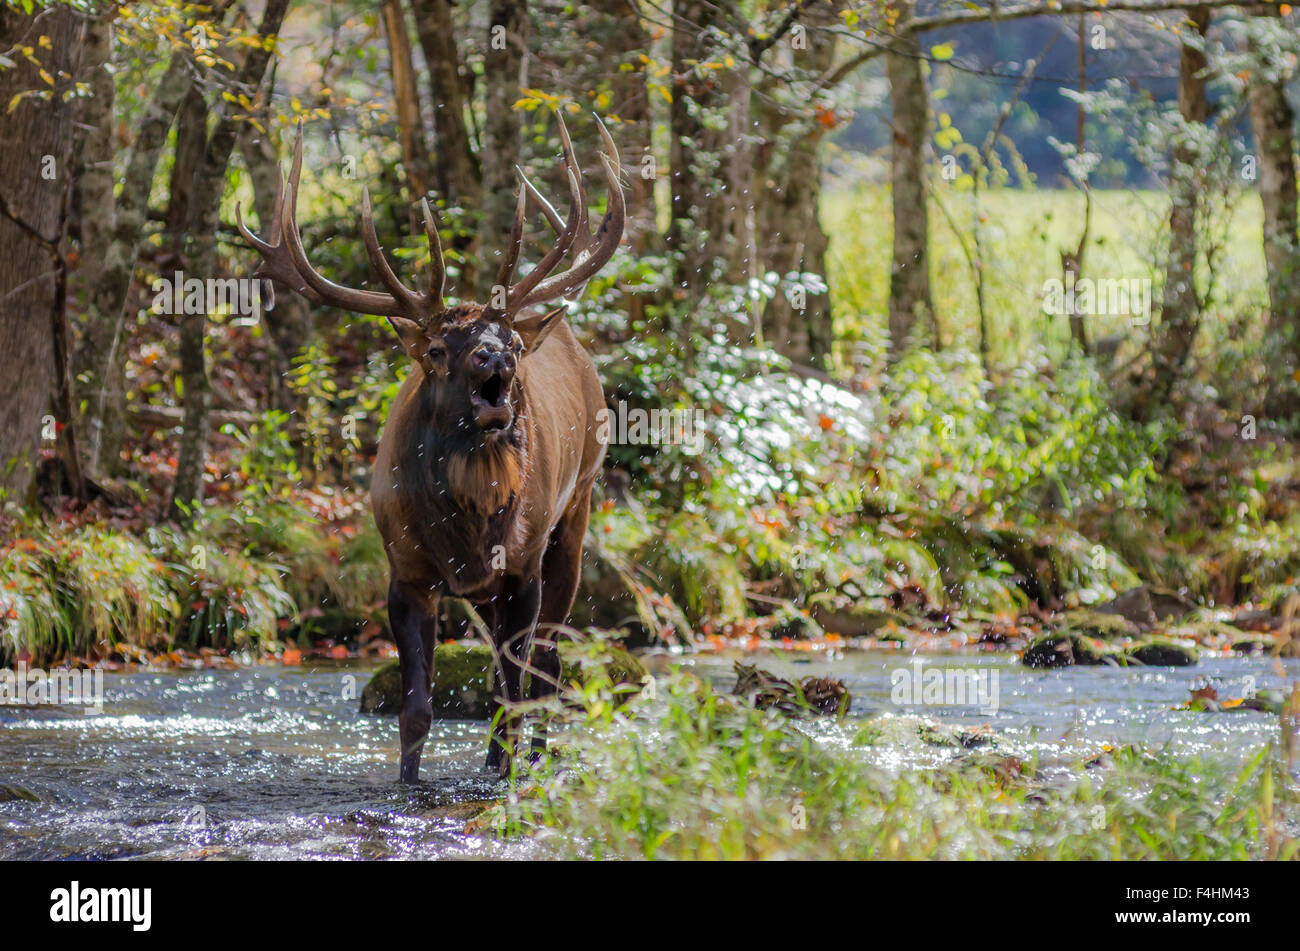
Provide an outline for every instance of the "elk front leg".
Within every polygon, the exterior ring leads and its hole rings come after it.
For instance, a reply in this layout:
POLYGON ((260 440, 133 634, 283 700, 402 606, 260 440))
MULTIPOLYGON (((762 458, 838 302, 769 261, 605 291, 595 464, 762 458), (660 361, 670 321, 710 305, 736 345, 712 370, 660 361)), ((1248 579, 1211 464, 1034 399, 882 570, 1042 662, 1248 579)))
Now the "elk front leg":
MULTIPOLYGON (((542 585, 539 626, 532 658, 533 670, 529 693, 531 699, 542 699, 556 692, 562 673, 562 665, 558 650, 559 626, 566 624, 580 580, 582 554, 590 508, 590 489, 576 497, 569 514, 553 532, 542 562, 542 585)), ((546 749, 547 736, 545 723, 536 723, 534 727, 531 743, 531 755, 534 760, 546 749)))
POLYGON ((423 599, 410 597, 398 584, 391 584, 388 595, 388 609, 390 625, 398 646, 403 695, 402 705, 399 713, 400 753, 400 782, 411 784, 418 781, 420 758, 432 720, 432 685, 437 626, 437 604, 429 611, 423 599))
POLYGON ((501 777, 507 775, 518 738, 518 713, 514 708, 523 701, 523 677, 537 621, 541 598, 541 580, 535 576, 530 579, 518 579, 515 584, 507 585, 497 611, 498 622, 494 634, 496 661, 495 693, 499 707, 505 707, 492 732, 485 768, 495 769, 501 777))

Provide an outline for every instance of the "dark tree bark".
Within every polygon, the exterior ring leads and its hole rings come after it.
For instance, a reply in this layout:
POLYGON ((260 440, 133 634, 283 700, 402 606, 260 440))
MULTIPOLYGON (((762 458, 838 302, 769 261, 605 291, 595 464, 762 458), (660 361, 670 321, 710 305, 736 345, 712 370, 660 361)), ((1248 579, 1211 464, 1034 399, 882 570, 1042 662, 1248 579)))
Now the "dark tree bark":
MULTIPOLYGON (((272 299, 265 299, 262 318, 268 332, 268 402, 270 407, 287 412, 293 411, 297 404, 286 380, 293 358, 309 338, 311 331, 311 308, 303 297, 284 285, 276 285, 272 299)), ((253 187, 253 207, 258 219, 260 234, 271 233, 276 200, 281 186, 282 171, 273 137, 248 123, 241 131, 239 147, 253 187)), ((270 108, 263 111, 263 128, 270 129, 270 108)), ((249 273, 256 266, 250 260, 249 273)), ((270 101, 269 87, 266 99, 270 101)))
POLYGON ((491 0, 489 36, 484 70, 486 87, 484 139, 482 153, 483 185, 483 224, 480 234, 480 262, 479 287, 484 300, 492 296, 494 282, 509 238, 514 216, 516 183, 514 167, 521 159, 521 118, 513 106, 521 95, 527 50, 528 12, 526 0, 491 0))
MULTIPOLYGON (((113 238, 115 152, 113 142, 115 88, 111 60, 117 4, 108 4, 88 21, 84 50, 82 79, 89 87, 89 94, 82 101, 77 154, 79 164, 75 183, 80 220, 80 260, 78 271, 92 282, 105 270, 113 238)), ((120 338, 121 320, 103 319, 102 313, 87 306, 81 336, 72 356, 72 370, 85 411, 77 422, 86 471, 93 476, 100 474, 99 456, 102 442, 106 398, 104 388, 105 352, 111 353, 120 338)))
MULTIPOLYGON (((659 238, 655 209, 654 184, 658 174, 650 174, 646 159, 653 156, 651 138, 652 128, 649 97, 644 70, 639 69, 625 70, 620 68, 609 76, 612 98, 609 110, 622 120, 614 131, 627 183, 625 241, 635 254, 648 253, 658 244, 659 238)), ((637 64, 638 56, 652 44, 633 5, 624 0, 592 0, 592 8, 603 18, 601 36, 609 38, 606 47, 619 64, 637 64)))
MULTIPOLYGON (((806 97, 797 79, 795 89, 782 93, 774 89, 757 98, 754 113, 763 143, 756 151, 754 166, 760 213, 757 231, 761 269, 777 273, 782 281, 778 294, 765 305, 762 328, 765 339, 779 352, 796 362, 827 370, 832 340, 829 292, 813 294, 798 291, 793 302, 785 276, 793 272, 813 273, 826 282, 825 257, 827 238, 818 216, 821 189, 820 150, 826 119, 834 120, 821 102, 806 97)), ((832 68, 836 39, 828 29, 838 21, 838 6, 825 0, 812 0, 800 14, 800 23, 808 28, 805 48, 789 49, 787 71, 816 78, 832 68)))
POLYGON ((478 210, 482 197, 482 173, 472 148, 464 114, 471 92, 462 72, 462 62, 456 40, 456 29, 451 0, 412 0, 418 39, 429 71, 429 86, 433 107, 436 159, 434 173, 438 190, 449 204, 472 210, 478 210))
MULTIPOLYGON (((176 53, 152 93, 127 156, 122 182, 106 221, 111 222, 109 238, 97 268, 82 266, 87 286, 83 336, 74 362, 79 378, 84 379, 86 456, 91 474, 119 475, 125 427, 124 403, 126 354, 125 311, 130 285, 135 272, 155 171, 178 107, 192 85, 192 73, 183 55, 176 53)), ((93 135, 110 144, 111 127, 98 127, 93 135)), ((110 178, 107 197, 113 198, 110 178)), ((89 186, 83 182, 83 196, 89 186)))
MULTIPOLYGON (((1263 241, 1267 273, 1270 316, 1269 326, 1270 378, 1269 411, 1286 415, 1300 409, 1300 397, 1296 385, 1296 374, 1300 364, 1300 237, 1297 219, 1297 173, 1294 132, 1296 114, 1287 97, 1284 63, 1260 63, 1248 87, 1250 122, 1258 156, 1260 194, 1264 216, 1263 241)), ((1255 16, 1273 18, 1279 15, 1276 8, 1262 8, 1255 16)))
POLYGON ((60 408, 56 426, 63 426, 60 449, 66 461, 77 462, 62 439, 72 437, 68 385, 66 342, 58 339, 66 324, 66 270, 63 250, 76 103, 63 98, 70 84, 62 77, 77 74, 86 22, 69 8, 61 5, 27 16, 8 6, 0 7, 0 44, 6 49, 20 42, 33 46, 45 72, 56 79, 47 85, 36 66, 21 57, 0 75, 0 179, 0 277, 0 495, 23 504, 33 503, 38 455, 43 433, 42 419, 53 406, 60 408), (15 94, 43 90, 49 97, 27 96, 7 109, 15 94), (50 39, 49 50, 36 42, 42 34, 50 39))
MULTIPOLYGON (((672 195, 670 247, 677 255, 675 293, 684 295, 687 304, 699 300, 714 282, 743 283, 751 276, 753 261, 751 91, 749 71, 741 65, 711 70, 700 65, 722 59, 726 51, 719 49, 709 31, 727 26, 720 7, 707 0, 683 0, 675 6, 672 39, 672 69, 676 83, 670 112, 672 195)), ((749 342, 754 328, 737 323, 728 329, 734 342, 749 342)))
MULTIPOLYGON (((1190 354, 1200 321, 1200 302, 1196 286, 1196 260, 1198 249, 1196 226, 1201 195, 1205 187, 1204 159, 1189 132, 1174 146, 1170 180, 1171 203, 1169 252, 1166 263, 1160 325, 1153 360, 1153 398, 1149 405, 1156 406, 1173 390, 1190 354)), ((1203 124, 1209 115, 1205 72, 1207 61, 1203 50, 1184 42, 1180 59, 1179 107, 1183 121, 1189 126, 1203 124)), ((1188 29, 1203 38, 1210 23, 1210 9, 1198 6, 1188 12, 1188 29)))
POLYGON ((412 202, 416 203, 430 192, 433 186, 431 164, 422 122, 420 102, 406 20, 400 0, 384 0, 381 6, 381 14, 387 39, 404 167, 412 202))
MULTIPOLYGON (((210 420, 211 392, 204 347, 207 315, 202 312, 181 317, 180 357, 185 413, 171 506, 172 518, 187 520, 201 501, 210 420)), ((237 118, 228 111, 229 104, 222 99, 215 127, 206 142, 202 161, 195 176, 191 200, 184 269, 187 276, 205 279, 213 276, 221 195, 224 190, 226 169, 238 134, 237 118)), ((290 0, 268 0, 258 32, 261 43, 249 51, 234 81, 251 96, 261 85, 272 54, 268 42, 279 33, 290 0)))
POLYGON ((418 39, 428 68, 434 127, 433 171, 435 186, 448 207, 460 209, 463 214, 452 219, 452 224, 471 225, 458 228, 451 236, 450 247, 459 253, 463 261, 461 274, 449 277, 449 292, 465 295, 473 294, 478 287, 479 233, 476 217, 481 210, 483 190, 481 166, 473 148, 465 117, 471 98, 472 89, 459 52, 452 0, 412 0, 418 39))
POLYGON ((886 61, 892 111, 892 144, 891 173, 893 220, 893 253, 891 270, 889 323, 891 359, 898 357, 920 332, 929 334, 932 345, 938 347, 938 329, 932 301, 928 252, 927 169, 924 156, 929 129, 928 95, 918 41, 905 30, 913 15, 912 0, 901 0, 897 30, 900 35, 891 42, 886 61))

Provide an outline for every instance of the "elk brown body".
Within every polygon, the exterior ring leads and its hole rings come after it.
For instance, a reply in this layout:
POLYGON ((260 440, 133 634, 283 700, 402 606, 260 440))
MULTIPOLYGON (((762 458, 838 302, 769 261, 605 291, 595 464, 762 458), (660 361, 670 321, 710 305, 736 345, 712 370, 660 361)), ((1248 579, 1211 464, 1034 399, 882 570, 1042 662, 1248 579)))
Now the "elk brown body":
MULTIPOLYGON (((514 226, 491 305, 463 302, 448 308, 443 301, 444 270, 437 233, 427 202, 422 205, 433 270, 426 291, 411 290, 394 275, 378 243, 366 193, 361 223, 372 268, 388 293, 342 287, 321 276, 308 263, 296 222, 296 199, 302 160, 301 125, 289 176, 281 192, 269 240, 257 239, 239 220, 240 231, 263 258, 256 275, 281 281, 311 301, 387 317, 414 363, 389 411, 375 464, 371 495, 376 523, 384 541, 390 568, 388 612, 399 654, 404 696, 399 716, 402 782, 414 782, 432 717, 431 691, 440 597, 463 597, 475 604, 488 629, 496 658, 494 699, 508 707, 524 700, 524 675, 531 672, 530 697, 541 698, 556 690, 561 672, 554 628, 565 623, 576 592, 593 487, 606 451, 598 418, 605 401, 593 364, 563 318, 564 308, 528 316, 528 308, 576 293, 610 259, 622 236, 624 212, 616 147, 601 124, 605 151, 600 157, 610 189, 607 212, 595 236, 589 230, 584 184, 563 119, 558 122, 571 199, 566 223, 521 172, 514 226), (558 241, 521 280, 511 283, 521 250, 527 200, 538 203, 558 241), (568 270, 550 275, 566 255, 572 259, 568 270)), ((495 718, 486 765, 504 775, 518 741, 518 717, 495 718)), ((538 728, 532 746, 545 747, 545 734, 538 728)))

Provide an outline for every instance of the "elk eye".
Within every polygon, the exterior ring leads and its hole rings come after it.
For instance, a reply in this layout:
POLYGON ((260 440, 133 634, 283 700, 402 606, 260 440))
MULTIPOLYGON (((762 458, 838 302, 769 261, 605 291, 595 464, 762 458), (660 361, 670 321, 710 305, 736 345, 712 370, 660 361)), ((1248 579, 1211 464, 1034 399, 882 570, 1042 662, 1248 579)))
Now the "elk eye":
POLYGON ((444 348, 440 345, 435 345, 430 347, 427 354, 430 359, 436 361, 440 361, 444 359, 446 352, 444 348))

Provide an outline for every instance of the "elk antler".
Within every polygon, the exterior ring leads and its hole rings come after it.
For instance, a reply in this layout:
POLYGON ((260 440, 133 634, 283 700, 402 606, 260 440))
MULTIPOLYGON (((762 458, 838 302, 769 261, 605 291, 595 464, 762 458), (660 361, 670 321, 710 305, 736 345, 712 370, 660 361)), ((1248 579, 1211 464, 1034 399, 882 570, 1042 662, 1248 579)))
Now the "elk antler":
POLYGON ((542 196, 517 166, 516 171, 521 186, 509 245, 495 283, 508 288, 504 312, 513 315, 523 308, 568 295, 581 288, 611 258, 621 239, 625 220, 625 205, 620 183, 621 167, 615 142, 597 115, 596 119, 605 149, 600 156, 610 190, 607 212, 596 235, 590 234, 585 185, 562 114, 556 112, 563 151, 563 163, 569 184, 570 204, 568 224, 564 224, 552 205, 542 196), (520 256, 527 196, 537 202, 558 237, 557 242, 528 274, 512 287, 509 283, 520 256), (572 267, 559 274, 547 277, 563 257, 571 251, 575 252, 572 267))
MULTIPOLYGON (((605 150, 600 157, 610 189, 607 212, 595 236, 590 233, 585 186, 562 115, 557 114, 571 201, 567 225, 516 165, 520 186, 511 236, 495 283, 508 289, 504 308, 487 308, 495 313, 512 316, 524 308, 571 294, 582 287, 611 257, 621 240, 626 213, 620 182, 621 168, 615 143, 602 122, 596 117, 605 150), (536 201, 559 238, 530 272, 514 285, 509 284, 520 257, 528 197, 536 201), (572 267, 558 275, 548 275, 571 250, 574 254, 572 267)), ((430 251, 431 274, 427 291, 411 290, 396 276, 384 255, 376 234, 368 190, 364 190, 361 217, 363 236, 372 269, 387 289, 387 293, 346 287, 330 281, 312 267, 304 250, 296 216, 303 151, 303 128, 299 120, 290 174, 280 184, 269 241, 254 236, 244 223, 239 205, 235 213, 240 234, 263 257, 255 276, 280 281, 313 302, 388 318, 400 335, 405 334, 401 319, 413 320, 423 330, 444 309, 445 267, 435 222, 427 200, 421 202, 425 232, 430 251)))
POLYGON ((282 180, 269 242, 258 238, 244 225, 240 206, 236 208, 237 225, 242 236, 263 258, 254 276, 279 280, 313 302, 388 318, 408 318, 425 327, 431 319, 444 310, 445 268, 435 223, 426 199, 421 203, 432 268, 428 291, 414 291, 404 285, 395 275, 384 256, 375 231, 368 191, 363 189, 362 228, 371 267, 388 289, 388 293, 346 287, 330 281, 314 269, 306 256, 296 218, 296 208, 303 153, 303 127, 299 120, 293 158, 289 178, 282 180))

